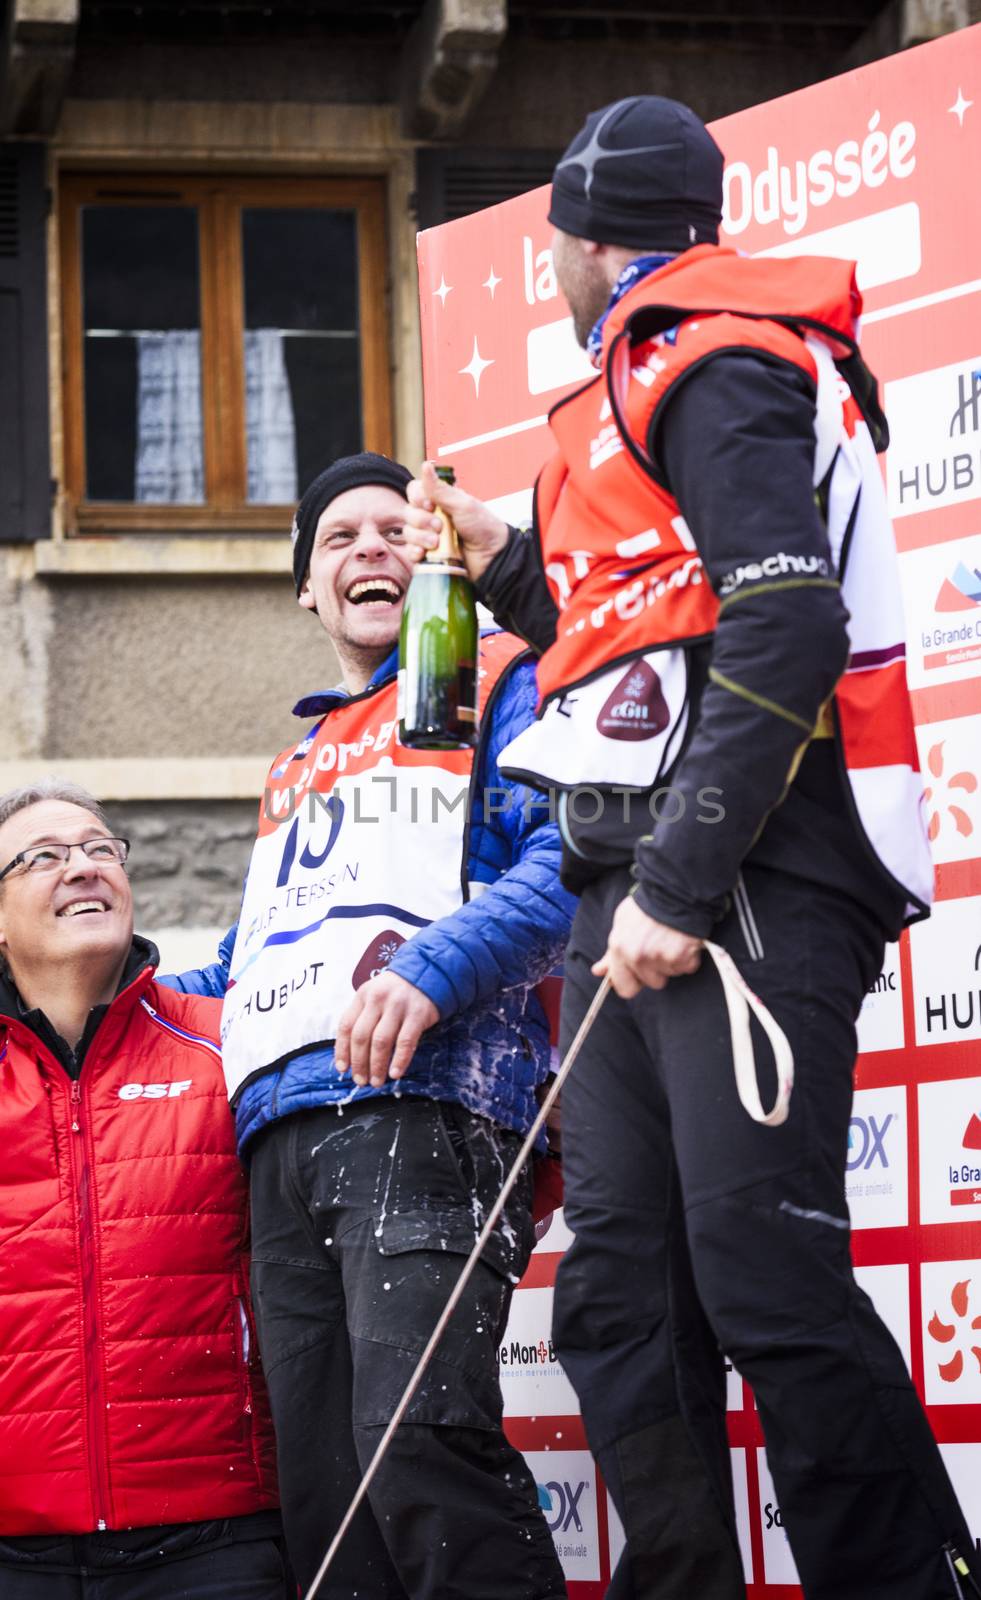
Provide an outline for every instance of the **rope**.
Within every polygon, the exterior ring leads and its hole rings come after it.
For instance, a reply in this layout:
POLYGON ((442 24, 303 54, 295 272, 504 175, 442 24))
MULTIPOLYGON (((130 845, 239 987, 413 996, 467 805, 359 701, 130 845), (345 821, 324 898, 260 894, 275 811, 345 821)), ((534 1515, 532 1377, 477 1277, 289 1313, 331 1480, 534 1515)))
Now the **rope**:
POLYGON ((609 992, 610 982, 608 977, 600 985, 564 1060, 545 1098, 499 1195, 486 1220, 454 1288, 354 1495, 346 1513, 303 1600, 314 1600, 317 1593, 384 1457, 393 1436, 403 1418, 498 1219, 546 1120, 609 992))

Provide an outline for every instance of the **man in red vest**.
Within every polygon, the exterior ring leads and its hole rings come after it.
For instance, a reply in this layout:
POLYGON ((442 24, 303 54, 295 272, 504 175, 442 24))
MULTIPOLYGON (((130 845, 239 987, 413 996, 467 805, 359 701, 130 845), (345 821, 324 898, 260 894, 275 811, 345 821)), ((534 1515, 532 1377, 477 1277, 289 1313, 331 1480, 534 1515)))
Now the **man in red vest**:
POLYGON ((173 994, 154 983, 157 950, 133 933, 127 841, 114 836, 97 801, 73 784, 52 780, 0 797, 0 1479, 0 1596, 13 1600, 165 1600, 289 1600, 275 1484, 274 1445, 249 1306, 246 1195, 221 1071, 216 1001, 173 994))
POLYGON ((555 170, 551 203, 556 274, 599 375, 551 411, 555 452, 540 475, 532 534, 511 530, 467 494, 438 484, 429 466, 409 491, 417 552, 433 543, 433 504, 454 515, 479 592, 500 621, 537 646, 540 720, 501 755, 501 771, 519 770, 559 793, 564 882, 582 895, 567 957, 562 1029, 566 1046, 605 974, 614 986, 563 1097, 566 1217, 575 1236, 556 1284, 554 1337, 628 1538, 610 1595, 667 1600, 732 1600, 744 1592, 726 1437, 723 1349, 755 1391, 781 1515, 808 1600, 930 1600, 977 1593, 974 1548, 897 1346, 852 1276, 844 1180, 858 1009, 881 968, 885 942, 928 909, 933 879, 923 832, 895 555, 875 457, 888 433, 854 336, 861 303, 850 262, 750 260, 718 246, 724 158, 698 117, 675 101, 636 96, 592 114, 555 170), (797 1073, 787 1121, 767 1127, 747 1116, 734 1076, 728 1010, 707 938, 726 951, 787 1034, 797 1073))

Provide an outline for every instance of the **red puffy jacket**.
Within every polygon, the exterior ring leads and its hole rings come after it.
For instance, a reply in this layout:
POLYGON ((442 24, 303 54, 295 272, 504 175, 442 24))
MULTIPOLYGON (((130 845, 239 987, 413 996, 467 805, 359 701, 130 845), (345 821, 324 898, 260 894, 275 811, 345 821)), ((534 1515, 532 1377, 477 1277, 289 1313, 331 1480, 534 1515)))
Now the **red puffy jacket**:
POLYGON ((232 1517, 275 1506, 274 1446, 247 1295, 247 1190, 237 1156, 217 1044, 220 1003, 158 988, 146 966, 109 1006, 88 1048, 80 1077, 73 1081, 40 1038, 16 1016, 0 1016, 0 1534, 73 1533, 232 1517))

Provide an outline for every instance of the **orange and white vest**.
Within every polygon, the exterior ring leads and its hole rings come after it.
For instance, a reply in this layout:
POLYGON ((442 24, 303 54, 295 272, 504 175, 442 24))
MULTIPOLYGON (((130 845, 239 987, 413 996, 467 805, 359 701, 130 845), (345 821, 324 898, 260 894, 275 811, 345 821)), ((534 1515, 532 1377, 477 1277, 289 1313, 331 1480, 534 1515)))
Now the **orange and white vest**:
MULTIPOLYGON (((397 948, 416 931, 451 913, 470 895, 466 877, 466 828, 475 751, 414 751, 399 744, 395 680, 332 709, 298 747, 290 747, 274 761, 267 780, 233 953, 221 1027, 223 1061, 229 1097, 234 1099, 251 1079, 291 1056, 335 1039, 338 1021, 357 987, 388 963, 397 948)), ((481 640, 478 681, 481 715, 485 716, 495 687, 525 645, 511 635, 496 633, 481 640)))
POLYGON ((536 491, 536 518, 547 580, 560 612, 556 640, 539 661, 540 718, 502 753, 501 769, 543 787, 614 786, 646 790, 657 783, 681 746, 688 714, 687 649, 713 635, 720 606, 738 603, 742 584, 839 583, 849 612, 850 661, 834 695, 834 721, 861 826, 883 868, 907 892, 911 917, 923 913, 932 899, 933 874, 924 823, 922 789, 905 673, 905 633, 894 539, 875 453, 885 434, 872 380, 859 355, 854 333, 861 304, 852 264, 823 258, 751 259, 704 244, 686 252, 629 291, 606 319, 603 372, 552 409, 550 423, 558 448, 540 475, 536 491), (827 525, 831 560, 777 552, 727 575, 716 598, 676 499, 652 477, 645 446, 656 410, 682 375, 722 350, 747 348, 804 370, 816 387, 813 485, 827 525))

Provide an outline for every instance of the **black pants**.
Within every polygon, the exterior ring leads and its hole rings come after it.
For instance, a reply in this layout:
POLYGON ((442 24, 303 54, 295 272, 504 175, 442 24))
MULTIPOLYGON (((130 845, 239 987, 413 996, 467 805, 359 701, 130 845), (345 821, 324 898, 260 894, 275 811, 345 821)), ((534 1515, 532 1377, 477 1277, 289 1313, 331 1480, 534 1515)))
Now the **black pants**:
MULTIPOLYGON (((779 1129, 753 1123, 737 1101, 725 1004, 714 966, 706 955, 698 973, 626 1002, 611 994, 563 1093, 564 1212, 576 1239, 558 1270, 555 1306, 556 1348, 579 1397, 588 1437, 627 1532, 628 1546, 611 1592, 630 1600, 734 1600, 745 1593, 735 1534, 725 1420, 722 1348, 754 1389, 783 1520, 808 1600, 949 1600, 958 1593, 942 1548, 947 1540, 975 1560, 971 1541, 901 1354, 852 1274, 844 1180, 857 1011, 882 962, 882 939, 857 906, 780 873, 746 869, 744 900, 715 933, 785 1030, 794 1052, 796 1079, 789 1120, 779 1129)), ((588 969, 604 950, 613 912, 631 885, 627 870, 608 873, 582 896, 566 961, 563 1019, 565 1049, 598 985, 588 969)), ((753 1025, 765 1105, 772 1102, 767 1046, 753 1025)))
POLYGON ((86 1537, 39 1536, 0 1542, 0 1597, 4 1600, 293 1600, 295 1588, 288 1579, 281 1538, 215 1540, 197 1549, 190 1538, 182 1555, 180 1529, 161 1530, 160 1555, 155 1559, 143 1550, 151 1530, 142 1529, 116 1535, 102 1533, 86 1537))
MULTIPOLYGON (((304 1589, 308 1586, 390 1419, 521 1142, 517 1137, 454 1106, 407 1097, 296 1114, 271 1127, 259 1140, 252 1160, 253 1292, 263 1358, 276 1429, 283 1514, 290 1555, 304 1589)), ((514 1284, 523 1272, 533 1243, 529 1176, 526 1172, 514 1193, 322 1588, 323 1600, 464 1600, 540 1600, 565 1594, 564 1582, 531 1474, 502 1432, 498 1355, 514 1284)))

